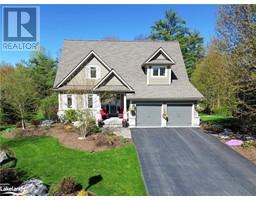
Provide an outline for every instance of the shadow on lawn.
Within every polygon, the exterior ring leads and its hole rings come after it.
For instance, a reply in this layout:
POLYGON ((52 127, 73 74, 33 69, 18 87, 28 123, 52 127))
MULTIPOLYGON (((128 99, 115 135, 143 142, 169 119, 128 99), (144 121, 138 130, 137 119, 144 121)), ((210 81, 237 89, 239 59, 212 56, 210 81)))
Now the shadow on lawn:
POLYGON ((98 183, 103 180, 103 177, 100 175, 95 175, 97 176, 93 176, 88 179, 88 186, 84 189, 87 190, 92 186, 98 183))

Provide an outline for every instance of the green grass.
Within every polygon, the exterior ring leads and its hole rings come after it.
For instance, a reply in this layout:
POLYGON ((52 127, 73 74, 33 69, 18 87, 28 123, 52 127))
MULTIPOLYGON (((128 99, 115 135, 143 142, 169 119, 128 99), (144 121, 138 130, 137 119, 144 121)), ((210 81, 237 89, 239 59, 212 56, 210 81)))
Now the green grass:
POLYGON ((92 153, 83 152, 78 150, 68 149, 59 144, 57 140, 51 137, 37 137, 22 139, 5 139, 0 136, 0 143, 8 147, 14 151, 18 160, 16 168, 23 170, 31 177, 37 177, 44 181, 48 185, 56 184, 63 176, 72 176, 81 184, 85 187, 88 185, 88 179, 93 176, 98 175, 102 176, 103 180, 90 188, 90 190, 98 195, 146 195, 141 175, 138 161, 134 145, 130 144, 124 147, 102 152, 92 153))
POLYGON ((201 121, 206 123, 213 124, 226 124, 233 123, 231 122, 235 119, 231 116, 229 116, 218 114, 213 114, 209 115, 204 113, 200 113, 200 117, 201 121))

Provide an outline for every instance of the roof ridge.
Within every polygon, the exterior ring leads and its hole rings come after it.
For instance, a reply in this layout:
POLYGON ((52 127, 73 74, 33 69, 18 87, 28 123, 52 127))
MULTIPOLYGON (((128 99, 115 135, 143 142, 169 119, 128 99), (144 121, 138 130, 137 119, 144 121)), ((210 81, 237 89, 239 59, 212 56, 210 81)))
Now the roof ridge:
POLYGON ((176 40, 172 41, 156 40, 95 40, 91 39, 93 40, 88 39, 82 40, 84 39, 64 39, 64 43, 66 41, 74 42, 78 41, 76 42, 117 42, 121 43, 122 42, 127 43, 125 42, 134 43, 144 43, 142 42, 149 43, 178 43, 178 41, 176 40))

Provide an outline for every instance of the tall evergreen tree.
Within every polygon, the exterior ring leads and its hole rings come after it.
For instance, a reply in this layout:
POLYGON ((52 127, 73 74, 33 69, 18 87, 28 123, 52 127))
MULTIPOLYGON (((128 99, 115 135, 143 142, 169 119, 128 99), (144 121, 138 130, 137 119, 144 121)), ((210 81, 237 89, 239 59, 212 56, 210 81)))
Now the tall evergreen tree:
POLYGON ((56 71, 57 61, 46 55, 44 50, 42 49, 43 50, 34 53, 29 60, 27 64, 28 68, 30 69, 31 77, 34 81, 40 98, 46 97, 52 93, 51 89, 53 86, 54 81, 56 73, 56 71))
POLYGON ((175 40, 179 41, 184 60, 189 77, 190 77, 192 73, 195 68, 196 62, 202 57, 203 53, 203 39, 200 35, 199 33, 191 31, 186 25, 186 23, 184 19, 180 17, 174 12, 168 9, 165 13, 165 18, 162 20, 156 21, 152 27, 151 28, 151 33, 149 36, 150 39, 155 40, 173 41, 175 40))

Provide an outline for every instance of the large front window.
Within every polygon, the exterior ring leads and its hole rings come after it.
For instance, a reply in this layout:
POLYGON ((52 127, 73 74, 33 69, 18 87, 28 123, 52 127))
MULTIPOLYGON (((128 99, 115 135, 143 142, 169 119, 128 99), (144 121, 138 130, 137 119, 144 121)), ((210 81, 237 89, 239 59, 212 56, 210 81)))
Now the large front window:
POLYGON ((160 66, 154 66, 152 70, 152 76, 157 77, 162 77, 166 76, 166 67, 160 66))

